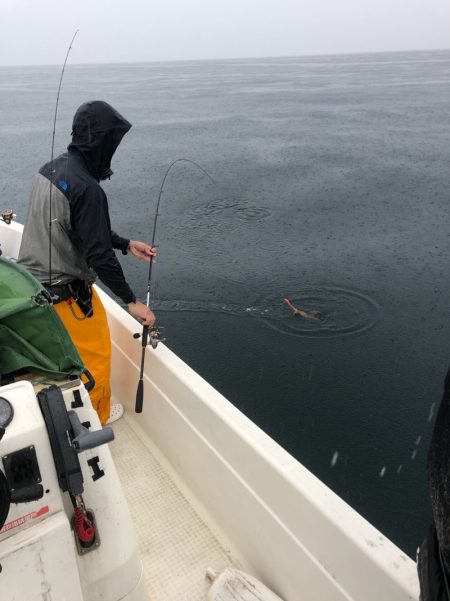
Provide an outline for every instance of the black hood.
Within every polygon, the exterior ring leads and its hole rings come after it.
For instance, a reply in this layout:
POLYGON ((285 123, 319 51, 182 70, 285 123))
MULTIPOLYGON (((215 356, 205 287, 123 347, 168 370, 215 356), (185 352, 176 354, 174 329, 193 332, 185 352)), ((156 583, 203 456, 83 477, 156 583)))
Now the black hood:
POLYGON ((82 156, 90 173, 98 180, 104 179, 112 174, 110 166, 112 158, 123 137, 131 128, 131 124, 106 102, 102 101, 90 101, 80 106, 74 116, 72 128, 72 143, 68 146, 69 150, 76 149, 82 156))

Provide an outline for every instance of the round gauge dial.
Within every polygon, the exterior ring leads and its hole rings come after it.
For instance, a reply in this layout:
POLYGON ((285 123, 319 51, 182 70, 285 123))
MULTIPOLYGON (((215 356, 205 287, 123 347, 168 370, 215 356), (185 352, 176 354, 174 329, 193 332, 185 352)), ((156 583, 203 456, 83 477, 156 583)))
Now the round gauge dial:
POLYGON ((9 401, 3 397, 0 397, 0 427, 4 428, 9 425, 13 418, 14 412, 13 408, 9 401))

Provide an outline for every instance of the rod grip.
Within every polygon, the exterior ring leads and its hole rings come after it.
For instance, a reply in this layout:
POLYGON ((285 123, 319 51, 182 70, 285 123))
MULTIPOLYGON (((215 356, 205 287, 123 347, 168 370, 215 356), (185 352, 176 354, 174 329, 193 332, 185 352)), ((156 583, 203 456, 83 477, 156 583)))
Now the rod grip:
POLYGON ((140 379, 138 384, 136 396, 135 411, 136 413, 140 413, 142 412, 143 404, 143 396, 144 390, 143 383, 143 379, 140 379))
POLYGON ((142 339, 141 343, 143 348, 147 348, 146 347, 148 343, 149 328, 148 326, 144 326, 143 328, 142 339))

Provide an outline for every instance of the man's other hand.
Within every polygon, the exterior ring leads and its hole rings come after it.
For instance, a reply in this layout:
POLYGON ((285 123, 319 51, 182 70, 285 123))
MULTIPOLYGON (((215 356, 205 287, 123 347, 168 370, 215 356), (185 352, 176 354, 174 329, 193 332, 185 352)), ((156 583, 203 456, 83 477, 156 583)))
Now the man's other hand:
POLYGON ((151 327, 155 324, 156 318, 153 312, 143 303, 139 301, 135 301, 137 302, 128 304, 128 309, 131 315, 137 319, 138 319, 141 324, 145 326, 151 327))
POLYGON ((128 250, 133 256, 141 260, 146 260, 144 261, 150 262, 151 258, 154 260, 157 254, 156 247, 152 246, 140 241, 130 240, 128 250))

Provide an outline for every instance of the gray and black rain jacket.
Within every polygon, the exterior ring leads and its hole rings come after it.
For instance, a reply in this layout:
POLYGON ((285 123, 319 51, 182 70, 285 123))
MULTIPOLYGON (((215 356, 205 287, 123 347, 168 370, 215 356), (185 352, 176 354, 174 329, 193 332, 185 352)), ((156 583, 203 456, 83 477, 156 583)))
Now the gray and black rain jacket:
POLYGON ((108 104, 101 101, 94 101, 83 104, 76 113, 73 121, 72 142, 65 153, 43 166, 33 180, 29 207, 18 260, 42 283, 49 284, 49 204, 51 195, 52 211, 52 256, 51 267, 53 284, 64 285, 76 280, 82 280, 92 283, 97 275, 106 286, 126 303, 134 302, 136 298, 126 281, 120 264, 113 249, 120 249, 125 255, 130 240, 121 237, 111 230, 107 198, 99 182, 112 174, 110 167, 113 155, 123 137, 131 127, 130 123, 108 104))

